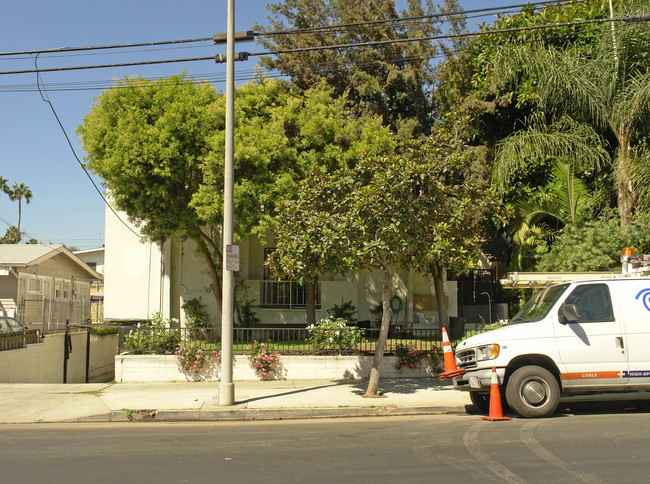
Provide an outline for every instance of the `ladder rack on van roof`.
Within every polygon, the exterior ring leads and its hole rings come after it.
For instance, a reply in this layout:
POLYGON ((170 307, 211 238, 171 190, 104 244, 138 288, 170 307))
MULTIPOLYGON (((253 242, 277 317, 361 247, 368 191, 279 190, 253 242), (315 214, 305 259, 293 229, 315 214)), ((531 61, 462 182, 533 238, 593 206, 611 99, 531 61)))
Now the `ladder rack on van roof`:
POLYGON ((610 272, 517 272, 507 273, 506 277, 499 281, 504 289, 512 289, 543 288, 555 284, 580 280, 609 279, 619 277, 650 277, 650 254, 646 254, 635 256, 632 249, 628 248, 624 248, 621 257, 621 263, 622 267, 620 273, 610 272))

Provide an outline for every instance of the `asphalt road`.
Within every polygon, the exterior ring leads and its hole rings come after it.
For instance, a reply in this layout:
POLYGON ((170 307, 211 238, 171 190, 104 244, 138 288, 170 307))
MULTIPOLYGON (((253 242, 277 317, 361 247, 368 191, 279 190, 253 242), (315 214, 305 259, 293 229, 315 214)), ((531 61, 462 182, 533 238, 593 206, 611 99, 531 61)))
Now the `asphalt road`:
POLYGON ((650 414, 621 411, 604 414, 588 413, 535 420, 515 419, 503 422, 486 422, 476 415, 462 415, 257 422, 233 422, 190 424, 149 423, 109 424, 41 424, 0 426, 0 482, 135 482, 142 483, 255 482, 276 483, 299 482, 446 482, 545 482, 636 483, 650 481, 650 414))

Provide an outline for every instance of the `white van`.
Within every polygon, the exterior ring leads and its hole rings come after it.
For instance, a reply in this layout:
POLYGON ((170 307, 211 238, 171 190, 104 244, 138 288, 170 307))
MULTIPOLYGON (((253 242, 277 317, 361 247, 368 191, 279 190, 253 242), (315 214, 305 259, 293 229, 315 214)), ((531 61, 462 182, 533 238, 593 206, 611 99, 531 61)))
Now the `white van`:
POLYGON ((466 371, 452 380, 457 389, 470 391, 472 402, 485 412, 488 408, 492 368, 496 368, 501 390, 512 410, 525 418, 550 416, 556 410, 561 395, 584 393, 650 391, 650 278, 613 278, 571 282, 551 286, 539 292, 513 317, 507 326, 470 337, 457 345, 455 354, 457 367, 466 371))

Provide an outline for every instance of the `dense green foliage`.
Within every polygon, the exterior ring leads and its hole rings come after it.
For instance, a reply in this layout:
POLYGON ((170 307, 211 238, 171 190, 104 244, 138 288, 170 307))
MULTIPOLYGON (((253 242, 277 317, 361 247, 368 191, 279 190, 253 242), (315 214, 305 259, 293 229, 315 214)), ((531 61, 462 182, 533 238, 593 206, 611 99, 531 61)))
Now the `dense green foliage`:
POLYGON ((415 42, 399 42, 400 40, 417 38, 422 39, 438 35, 443 31, 453 33, 464 27, 463 19, 456 16, 444 16, 446 12, 459 11, 459 1, 445 0, 443 6, 437 7, 433 3, 417 0, 408 2, 405 10, 399 11, 394 0, 369 1, 357 0, 285 0, 268 6, 272 14, 269 27, 259 29, 268 33, 259 40, 269 51, 283 51, 306 48, 339 45, 339 48, 281 52, 262 61, 266 67, 277 69, 289 76, 298 89, 307 89, 324 79, 334 90, 337 97, 347 92, 357 115, 381 115, 384 124, 405 139, 417 134, 429 132, 433 119, 432 93, 435 79, 432 59, 445 49, 434 40, 422 40, 415 42), (307 29, 299 35, 285 35, 278 33, 289 29, 307 29), (396 22, 380 22, 407 16, 412 20, 396 22), (346 27, 326 29, 322 27, 346 24, 346 27), (354 45, 375 41, 374 45, 354 45), (423 16, 442 13, 442 16, 423 16))
MULTIPOLYGON (((87 154, 87 166, 102 177, 116 208, 125 212, 147 239, 160 243, 173 237, 192 239, 206 263, 212 280, 211 286, 217 301, 221 301, 221 224, 223 219, 224 99, 209 85, 196 83, 192 78, 181 75, 155 81, 138 78, 125 79, 100 95, 78 131, 87 154)), ((294 195, 299 181, 306 177, 314 166, 332 169, 355 165, 365 153, 388 154, 394 149, 395 141, 378 117, 355 118, 349 110, 345 94, 333 100, 331 89, 320 83, 307 92, 298 92, 282 81, 262 79, 239 88, 236 103, 235 169, 235 238, 240 242, 252 234, 264 237, 278 203, 294 195)))
POLYGON ((537 266, 537 270, 546 271, 569 272, 574 271, 611 271, 615 273, 620 273, 621 263, 620 256, 622 247, 633 246, 637 253, 642 253, 647 247, 647 236, 638 224, 634 223, 622 231, 619 217, 609 209, 596 219, 587 221, 582 225, 568 224, 562 229, 556 242, 552 244, 549 251, 540 256, 537 266))
POLYGON ((201 298, 193 298, 186 301, 182 306, 183 309, 188 319, 187 324, 188 328, 205 328, 209 326, 209 316, 205 304, 203 304, 201 298))

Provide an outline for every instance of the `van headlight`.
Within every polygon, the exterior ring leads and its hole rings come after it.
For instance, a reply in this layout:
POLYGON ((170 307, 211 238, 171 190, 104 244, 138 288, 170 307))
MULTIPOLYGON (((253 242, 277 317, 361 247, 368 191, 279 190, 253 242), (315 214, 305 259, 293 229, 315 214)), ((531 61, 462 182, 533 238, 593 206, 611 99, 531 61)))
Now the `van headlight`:
POLYGON ((500 348, 498 344, 493 344, 489 345, 483 346, 477 348, 477 359, 478 361, 494 359, 498 357, 499 355, 500 348))

